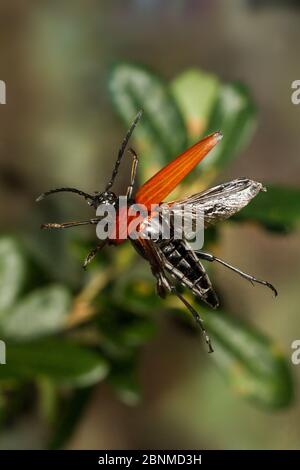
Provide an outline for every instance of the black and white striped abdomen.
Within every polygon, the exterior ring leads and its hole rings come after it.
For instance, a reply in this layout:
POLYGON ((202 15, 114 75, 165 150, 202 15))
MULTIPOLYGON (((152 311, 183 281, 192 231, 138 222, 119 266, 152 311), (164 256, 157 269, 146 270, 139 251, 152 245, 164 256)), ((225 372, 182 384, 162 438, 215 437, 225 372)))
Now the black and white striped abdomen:
POLYGON ((156 240, 155 242, 159 247, 165 259, 165 263, 164 266, 168 272, 185 286, 192 290, 194 294, 212 307, 217 308, 219 304, 217 296, 213 289, 209 278, 203 266, 195 254, 184 240, 176 239, 172 239, 170 240, 156 240))

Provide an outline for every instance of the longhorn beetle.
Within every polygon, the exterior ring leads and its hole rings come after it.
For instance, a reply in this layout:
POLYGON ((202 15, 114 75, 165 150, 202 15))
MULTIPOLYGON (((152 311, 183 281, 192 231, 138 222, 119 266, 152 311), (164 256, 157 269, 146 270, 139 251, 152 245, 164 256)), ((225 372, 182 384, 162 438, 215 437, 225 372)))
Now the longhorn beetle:
MULTIPOLYGON (((177 239, 174 235, 171 222, 171 233, 168 239, 138 237, 130 240, 141 256, 149 262, 152 272, 156 279, 157 292, 160 297, 165 298, 168 292, 175 294, 191 313, 203 332, 210 353, 213 351, 210 339, 204 327, 203 320, 195 309, 177 289, 176 281, 189 288, 195 296, 214 308, 218 308, 219 302, 210 280, 201 261, 217 262, 237 273, 252 283, 258 283, 269 287, 277 295, 276 289, 267 281, 258 279, 251 275, 245 273, 221 259, 209 253, 199 250, 193 250, 185 238, 177 239)), ((72 192, 85 198, 90 206, 96 209, 103 204, 111 204, 117 211, 116 226, 121 225, 127 211, 134 203, 143 205, 149 208, 153 204, 161 205, 164 199, 181 181, 208 153, 222 139, 222 133, 216 132, 204 138, 185 151, 159 171, 140 187, 133 198, 133 191, 139 160, 135 150, 128 148, 132 158, 131 179, 126 193, 127 199, 126 212, 118 210, 118 199, 115 193, 111 191, 130 138, 143 113, 139 111, 132 123, 121 145, 111 177, 104 191, 90 194, 75 188, 64 187, 48 191, 38 197, 37 202, 51 194, 61 192, 72 192)), ((190 208, 189 212, 192 223, 196 215, 196 209, 200 208, 204 217, 204 227, 206 228, 233 215, 245 206, 261 191, 265 190, 262 184, 245 178, 239 178, 214 187, 203 192, 198 193, 179 201, 175 201, 164 204, 173 214, 181 210, 182 206, 190 208)), ((114 235, 102 240, 87 256, 84 262, 84 269, 88 265, 105 244, 120 244, 123 240, 115 230, 114 235)), ((97 216, 88 220, 62 223, 47 223, 40 227, 44 229, 62 229, 81 225, 96 224, 101 220, 97 216)), ((149 232, 157 230, 149 217, 144 224, 149 232)))

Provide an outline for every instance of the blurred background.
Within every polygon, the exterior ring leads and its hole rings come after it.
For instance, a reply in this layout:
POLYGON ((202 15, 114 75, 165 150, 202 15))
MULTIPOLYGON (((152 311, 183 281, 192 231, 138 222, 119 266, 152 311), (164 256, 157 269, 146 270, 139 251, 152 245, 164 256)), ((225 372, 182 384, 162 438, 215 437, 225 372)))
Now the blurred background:
MULTIPOLYGON (((0 336, 7 344, 7 365, 0 365, 0 445, 2 449, 62 448, 77 449, 178 449, 182 448, 253 449, 299 448, 300 437, 299 366, 291 365, 291 341, 300 338, 299 296, 300 264, 299 235, 300 158, 299 119, 300 107, 291 103, 291 83, 299 77, 300 10, 298 1, 189 0, 69 1, 4 1, 0 4, 0 78, 7 84, 7 104, 0 106, 1 252, 0 273, 3 277, 1 298, 0 336), (115 248, 101 256, 86 274, 82 272, 81 261, 95 240, 94 228, 80 227, 68 232, 40 232, 39 227, 43 222, 87 219, 92 213, 84 201, 72 195, 56 195, 36 205, 35 198, 42 192, 53 187, 72 186, 89 192, 103 189, 128 123, 134 114, 128 107, 128 117, 116 90, 118 63, 142 69, 158 77, 162 87, 171 82, 173 95, 177 96, 175 121, 187 124, 188 136, 169 146, 170 155, 202 134, 210 123, 186 120, 185 112, 200 95, 189 86, 192 98, 180 98, 181 82, 175 80, 189 70, 198 70, 210 90, 202 96, 210 111, 209 92, 216 99, 219 84, 241 82, 250 95, 256 111, 249 111, 251 131, 237 152, 200 181, 193 180, 193 188, 245 176, 275 187, 273 206, 268 207, 270 221, 261 226, 262 216, 248 213, 238 221, 221 225, 217 235, 211 234, 218 255, 243 270, 274 283, 280 294, 275 300, 265 289, 252 285, 220 267, 213 268, 211 276, 227 313, 278 344, 286 359, 278 387, 291 388, 277 406, 257 387, 259 398, 249 401, 237 396, 232 377, 225 381, 222 375, 228 364, 207 354, 201 338, 183 314, 166 309, 160 300, 154 300, 154 282, 148 275, 149 268, 135 257, 130 246, 115 248), (135 303, 123 272, 118 281, 123 265, 140 281, 139 272, 148 279, 140 287, 139 298, 135 303), (115 299, 125 290, 129 298, 115 299), (284 188, 283 197, 275 188, 284 188)), ((159 156, 151 161, 151 138, 143 148, 143 126, 136 142, 143 160, 139 182, 165 163, 159 156)), ((125 161, 115 189, 125 191, 130 163, 125 161)), ((249 347, 250 372, 254 371, 260 359, 244 335, 243 344, 249 347)), ((233 125, 249 125, 244 113, 227 126, 229 134, 233 125)), ((174 126, 174 143, 180 134, 174 126)), ((160 100, 156 110, 160 116, 160 100)))

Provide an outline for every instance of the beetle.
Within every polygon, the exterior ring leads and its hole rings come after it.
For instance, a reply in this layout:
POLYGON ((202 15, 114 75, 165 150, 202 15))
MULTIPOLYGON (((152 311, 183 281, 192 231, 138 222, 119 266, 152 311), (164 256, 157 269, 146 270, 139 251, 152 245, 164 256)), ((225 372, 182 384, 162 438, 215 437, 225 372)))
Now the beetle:
MULTIPOLYGON (((121 145, 111 177, 104 191, 90 194, 75 188, 66 187, 55 189, 43 193, 36 199, 39 201, 52 194, 60 192, 71 192, 85 198, 90 206, 97 210, 101 205, 111 205, 117 210, 116 228, 113 235, 102 240, 97 245, 87 256, 82 267, 86 268, 100 250, 107 244, 120 244, 125 238, 120 236, 117 226, 128 229, 128 209, 134 204, 142 205, 149 210, 151 205, 156 204, 158 208, 163 207, 173 215, 187 208, 192 223, 196 221, 197 209, 201 209, 204 220, 204 228, 209 227, 220 221, 227 219, 244 207, 261 191, 266 191, 261 183, 245 178, 239 178, 219 185, 181 200, 162 204, 164 199, 192 170, 222 138, 222 133, 216 132, 204 138, 186 150, 159 171, 138 189, 134 197, 133 193, 139 159, 136 153, 132 148, 128 149, 132 157, 131 178, 126 192, 127 202, 125 211, 118 208, 118 197, 111 189, 118 173, 120 164, 127 148, 131 136, 143 112, 139 111, 132 123, 121 145)), ((170 227, 170 235, 167 239, 163 239, 158 236, 130 238, 133 245, 140 255, 148 261, 156 281, 157 294, 164 299, 169 292, 175 294, 191 313, 201 329, 207 343, 209 352, 213 351, 210 339, 205 329, 203 320, 198 312, 177 289, 178 282, 192 291, 194 295, 214 309, 219 306, 218 298, 206 271, 201 261, 217 262, 237 273, 252 283, 256 283, 264 285, 271 289, 276 297, 277 291, 272 284, 248 274, 217 257, 201 250, 193 250, 186 237, 176 238, 171 218, 170 227)), ((102 217, 97 216, 88 220, 62 223, 47 223, 40 227, 44 229, 62 229, 81 225, 98 224, 102 217)), ((146 217, 141 225, 143 234, 157 231, 152 217, 146 217)))

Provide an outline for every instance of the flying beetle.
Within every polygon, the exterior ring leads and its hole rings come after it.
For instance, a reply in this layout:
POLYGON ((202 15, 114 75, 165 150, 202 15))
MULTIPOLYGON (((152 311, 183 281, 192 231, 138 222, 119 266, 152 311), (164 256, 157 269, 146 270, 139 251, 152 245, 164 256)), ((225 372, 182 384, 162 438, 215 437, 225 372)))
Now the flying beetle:
MULTIPOLYGON (((177 296, 190 312, 201 329, 207 343, 209 352, 213 352, 210 339, 205 329, 203 320, 197 311, 177 289, 178 283, 190 289, 196 297, 200 299, 214 309, 219 306, 218 297, 212 286, 211 282, 201 261, 217 262, 235 272, 252 283, 258 283, 266 286, 271 289, 276 296, 277 292, 273 285, 246 273, 215 256, 202 250, 193 250, 185 238, 177 239, 171 229, 170 236, 167 240, 158 238, 154 239, 140 237, 131 241, 138 253, 149 262, 153 274, 156 280, 157 294, 164 299, 169 292, 177 296)), ((132 148, 128 149, 132 159, 131 178, 126 192, 127 200, 127 209, 134 204, 142 204, 148 208, 153 204, 161 205, 163 201, 173 190, 209 152, 222 138, 221 132, 215 132, 201 140, 185 151, 159 171, 138 189, 134 197, 133 193, 139 159, 136 153, 132 148)), ((204 229, 220 221, 227 219, 244 207, 261 191, 265 190, 261 183, 244 178, 240 178, 219 185, 181 200, 167 203, 170 212, 175 208, 184 206, 190 208, 190 216, 192 220, 197 214, 196 208, 200 208, 204 217, 204 229)), ((116 225, 122 225, 122 220, 126 214, 118 208, 118 197, 111 189, 118 173, 121 161, 125 153, 131 136, 143 112, 139 111, 132 123, 121 145, 111 177, 104 191, 90 194, 75 188, 66 187, 51 190, 41 194, 36 200, 39 201, 51 194, 61 192, 72 192, 85 198, 90 206, 96 209, 103 204, 111 204, 117 209, 117 218, 116 225)), ((86 257, 83 267, 86 268, 100 250, 107 244, 119 244, 125 239, 117 236, 117 229, 115 235, 100 241, 97 245, 86 257)), ((62 229, 81 225, 98 224, 100 218, 96 216, 88 220, 62 223, 47 223, 40 227, 44 229, 62 229)), ((152 220, 148 218, 146 222, 148 230, 152 231, 152 220)))

